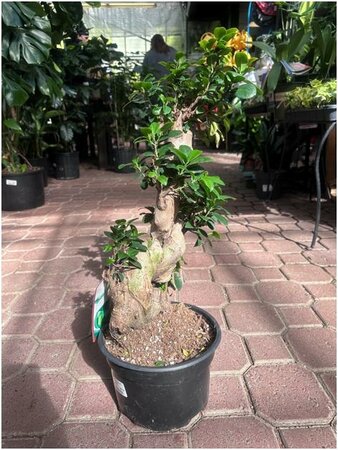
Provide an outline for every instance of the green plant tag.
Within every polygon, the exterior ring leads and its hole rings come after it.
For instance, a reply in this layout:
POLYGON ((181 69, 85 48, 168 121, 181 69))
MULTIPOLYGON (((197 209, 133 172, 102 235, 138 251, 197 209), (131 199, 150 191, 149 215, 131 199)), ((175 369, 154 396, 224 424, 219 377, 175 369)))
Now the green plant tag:
POLYGON ((101 329, 108 323, 109 317, 109 305, 108 300, 106 294, 106 287, 104 281, 102 280, 96 289, 93 300, 92 309, 92 339, 94 343, 101 329))

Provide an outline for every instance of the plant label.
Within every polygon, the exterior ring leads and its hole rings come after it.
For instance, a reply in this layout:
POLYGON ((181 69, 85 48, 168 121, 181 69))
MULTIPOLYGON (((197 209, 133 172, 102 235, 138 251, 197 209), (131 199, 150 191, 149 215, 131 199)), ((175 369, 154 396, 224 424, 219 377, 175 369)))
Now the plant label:
POLYGON ((15 186, 17 186, 17 180, 13 180, 7 179, 6 181, 6 185, 15 186))
POLYGON ((263 185, 262 186, 262 191, 265 192, 269 192, 267 191, 271 192, 273 190, 273 186, 271 184, 267 185, 265 184, 263 185))
POLYGON ((119 394, 125 397, 128 397, 124 384, 119 380, 113 377, 113 381, 115 389, 119 394))
POLYGON ((106 294, 106 287, 104 281, 102 280, 96 289, 93 300, 92 309, 92 339, 94 343, 100 331, 107 323, 109 319, 109 305, 108 300, 106 294))

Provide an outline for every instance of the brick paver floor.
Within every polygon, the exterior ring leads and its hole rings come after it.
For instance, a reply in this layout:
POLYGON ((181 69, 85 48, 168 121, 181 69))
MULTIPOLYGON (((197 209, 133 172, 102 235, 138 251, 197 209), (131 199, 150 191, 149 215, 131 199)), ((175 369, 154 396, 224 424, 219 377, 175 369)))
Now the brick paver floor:
POLYGON ((115 219, 138 216, 142 207, 154 204, 154 192, 140 190, 136 176, 82 167, 80 179, 67 181, 49 180, 45 206, 30 211, 3 213, 2 312, 3 330, 2 359, 2 421, 3 447, 122 448, 235 448, 335 448, 336 349, 335 286, 336 246, 334 202, 323 203, 319 240, 313 250, 309 249, 314 222, 315 204, 304 194, 288 194, 272 203, 259 200, 251 189, 247 188, 239 169, 238 156, 215 153, 209 171, 221 175, 228 184, 227 192, 237 199, 229 204, 231 215, 228 228, 219 241, 195 249, 189 235, 184 272, 186 284, 179 295, 180 300, 204 307, 216 316, 224 333, 211 367, 210 399, 206 409, 184 429, 166 433, 151 432, 133 424, 119 412, 113 400, 111 376, 106 363, 90 337, 91 303, 94 290, 101 278, 103 233, 115 219))

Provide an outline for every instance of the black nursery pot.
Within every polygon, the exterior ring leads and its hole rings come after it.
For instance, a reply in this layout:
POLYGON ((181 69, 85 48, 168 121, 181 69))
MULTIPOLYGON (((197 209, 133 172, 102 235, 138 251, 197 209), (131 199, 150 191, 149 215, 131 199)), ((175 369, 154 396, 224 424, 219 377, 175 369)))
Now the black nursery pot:
POLYGON ((30 158, 29 160, 32 166, 35 167, 41 167, 43 170, 43 174, 44 186, 47 187, 48 185, 48 159, 44 157, 40 157, 42 158, 30 158))
POLYGON ((79 178, 80 174, 79 167, 79 154, 78 150, 73 152, 54 152, 52 156, 53 161, 52 165, 53 165, 55 171, 55 175, 56 179, 68 180, 73 179, 79 178))
POLYGON ((120 168, 118 167, 122 164, 127 164, 131 163, 133 159, 137 156, 137 152, 136 149, 132 148, 117 148, 113 149, 113 166, 115 171, 122 173, 130 173, 134 172, 134 169, 130 167, 126 167, 120 168))
POLYGON ((189 360, 172 366, 160 367, 145 367, 125 362, 115 357, 108 352, 104 344, 104 337, 101 332, 98 340, 99 348, 106 358, 111 369, 119 410, 129 418, 134 423, 156 431, 166 431, 180 428, 188 424, 190 420, 206 406, 209 394, 210 364, 221 338, 221 331, 217 322, 209 313, 195 306, 187 305, 194 311, 203 316, 209 323, 214 333, 214 339, 210 346, 204 352, 189 360))
POLYGON ((44 191, 43 170, 44 169, 40 168, 39 169, 19 174, 2 174, 2 210, 7 211, 18 211, 35 208, 43 205, 45 201, 44 191))

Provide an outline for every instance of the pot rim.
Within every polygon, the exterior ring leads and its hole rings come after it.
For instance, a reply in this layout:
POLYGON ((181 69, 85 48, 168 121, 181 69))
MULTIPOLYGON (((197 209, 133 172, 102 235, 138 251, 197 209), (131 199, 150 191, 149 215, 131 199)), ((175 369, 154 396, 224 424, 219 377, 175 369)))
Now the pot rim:
POLYGON ((194 305, 184 303, 189 308, 205 317, 213 329, 215 333, 214 339, 207 349, 189 360, 178 363, 168 366, 161 367, 151 366, 142 366, 124 361, 112 355, 106 348, 104 344, 104 336, 101 330, 98 338, 98 342, 100 350, 103 353, 107 360, 118 367, 135 371, 148 373, 159 372, 163 373, 174 372, 181 369, 185 369, 203 361, 209 357, 213 353, 214 353, 220 342, 221 338, 221 330, 219 325, 215 318, 207 311, 194 305))

